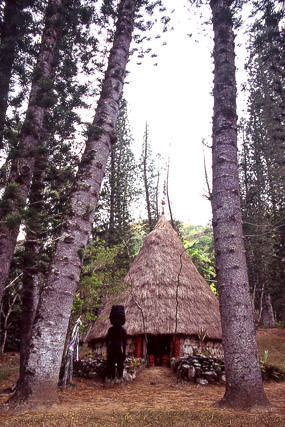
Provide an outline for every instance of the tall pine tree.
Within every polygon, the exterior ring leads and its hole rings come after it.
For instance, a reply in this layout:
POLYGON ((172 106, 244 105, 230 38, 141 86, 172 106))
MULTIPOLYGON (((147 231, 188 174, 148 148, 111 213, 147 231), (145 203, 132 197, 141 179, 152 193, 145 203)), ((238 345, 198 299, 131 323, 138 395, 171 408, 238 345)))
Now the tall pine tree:
POLYGON ((251 300, 249 290, 243 235, 238 175, 237 152, 237 125, 236 102, 235 59, 234 36, 231 3, 225 0, 211 0, 212 18, 214 33, 214 92, 213 141, 212 155, 213 159, 213 191, 211 197, 213 216, 213 226, 218 289, 221 317, 226 376, 226 392, 220 403, 221 407, 228 407, 238 409, 254 409, 267 410, 271 407, 265 395, 263 387, 256 341, 251 300))
POLYGON ((2 273, 0 279, 0 300, 1 300, 4 287, 7 281, 10 267, 15 247, 21 221, 22 210, 25 206, 34 170, 36 154, 40 148, 45 113, 50 109, 54 102, 52 90, 54 74, 57 56, 58 44, 58 40, 60 36, 62 20, 62 4, 61 0, 50 0, 46 11, 45 26, 42 37, 40 50, 32 84, 28 107, 25 120, 21 130, 21 136, 19 145, 11 162, 11 168, 8 181, 2 199, 0 207, 0 216, 1 220, 0 231, 0 259, 2 267, 2 273))
POLYGON ((34 406, 38 403, 51 403, 57 400, 57 387, 58 377, 69 317, 76 289, 79 279, 82 262, 82 251, 84 252, 90 233, 101 184, 105 170, 108 157, 114 138, 113 133, 116 123, 119 106, 119 101, 124 81, 125 73, 134 24, 136 4, 135 0, 122 0, 119 5, 116 30, 105 76, 93 123, 90 129, 84 153, 78 169, 76 181, 71 194, 70 205, 64 217, 61 234, 53 254, 38 311, 39 315, 34 324, 31 342, 31 350, 25 367, 23 376, 12 399, 19 409, 26 405, 34 406))
POLYGON ((257 6, 261 14, 252 27, 250 45, 250 55, 247 69, 249 77, 248 88, 249 93, 248 110, 248 119, 244 127, 244 147, 241 159, 242 171, 241 175, 244 227, 247 238, 248 265, 251 265, 250 272, 250 278, 257 297, 257 306, 261 311, 263 305, 262 296, 271 295, 275 312, 280 320, 285 321, 284 254, 284 248, 285 236, 284 231, 285 183, 284 179, 285 147, 285 133, 284 90, 285 84, 284 61, 284 36, 280 28, 280 23, 284 13, 283 9, 276 10, 274 2, 266 0, 257 6))
POLYGON ((142 179, 144 191, 145 196, 144 196, 147 215, 148 233, 153 229, 157 222, 159 217, 159 204, 158 199, 159 191, 159 182, 160 174, 154 159, 150 143, 149 128, 148 124, 146 123, 144 136, 143 137, 143 141, 141 159, 140 159, 142 179))

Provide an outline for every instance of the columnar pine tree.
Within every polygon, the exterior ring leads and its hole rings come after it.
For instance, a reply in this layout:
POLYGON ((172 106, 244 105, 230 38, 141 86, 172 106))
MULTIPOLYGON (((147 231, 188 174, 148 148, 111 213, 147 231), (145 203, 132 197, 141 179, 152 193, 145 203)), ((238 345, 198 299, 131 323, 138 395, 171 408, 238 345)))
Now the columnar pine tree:
POLYGON ((131 149, 131 145, 133 141, 130 131, 127 110, 127 103, 125 99, 121 99, 116 129, 117 137, 117 143, 112 145, 109 167, 107 172, 109 179, 110 194, 109 205, 109 211, 108 244, 122 244, 130 230, 130 223, 132 216, 131 210, 134 206, 137 191, 136 186, 136 171, 137 167, 135 161, 134 155, 131 149))
POLYGON ((118 17, 114 39, 103 84, 94 119, 93 124, 90 128, 85 150, 79 166, 75 185, 71 194, 70 203, 63 220, 62 232, 52 257, 33 329, 29 355, 24 370, 24 374, 12 399, 20 411, 25 406, 34 405, 41 402, 47 404, 57 400, 57 383, 69 317, 77 285, 79 281, 83 255, 90 233, 93 220, 93 213, 96 207, 100 189, 112 143, 114 143, 114 134, 119 106, 119 102, 125 75, 133 29, 136 4, 136 0, 121 0, 118 10, 118 17))
MULTIPOLYGON (((244 228, 245 232, 248 236, 247 242, 248 254, 248 264, 253 259, 250 277, 252 283, 257 276, 259 285, 256 289, 256 296, 271 294, 274 308, 279 320, 285 319, 284 255, 285 251, 284 214, 284 202, 285 198, 284 175, 285 108, 284 97, 285 76, 284 69, 284 36, 279 27, 285 11, 275 9, 276 4, 269 0, 264 0, 258 6, 259 11, 263 15, 257 19, 251 30, 251 38, 249 46, 250 55, 247 67, 249 77, 248 84, 249 97, 248 104, 248 120, 244 127, 245 134, 243 155, 241 161, 242 171, 241 175, 244 228)), ((258 301, 257 308, 262 309, 262 301, 258 301)))
POLYGON ((8 106, 8 98, 9 88, 12 72, 12 68, 16 51, 16 37, 20 21, 21 13, 23 6, 23 1, 22 4, 16 1, 8 0, 5 4, 3 15, 3 19, 0 28, 0 73, 0 149, 3 149, 3 133, 7 108, 8 106))
POLYGON ((263 387, 256 341, 251 299, 249 291, 242 226, 237 157, 237 125, 236 102, 235 58, 233 24, 230 6, 231 2, 224 0, 210 0, 214 33, 214 106, 213 129, 213 191, 212 195, 213 225, 217 275, 222 327, 226 374, 226 392, 219 405, 239 409, 267 409, 271 406, 265 395, 263 387))
POLYGON ((53 90, 56 98, 55 104, 45 116, 44 129, 40 143, 41 149, 37 153, 33 177, 29 195, 29 201, 24 213, 25 239, 22 260, 23 276, 21 337, 20 356, 20 375, 22 375, 24 363, 28 350, 32 327, 36 311, 47 260, 51 251, 52 242, 57 236, 59 224, 68 200, 68 196, 74 179, 74 170, 78 163, 78 158, 73 141, 76 135, 76 126, 81 124, 79 116, 73 111, 85 105, 84 100, 87 90, 86 83, 82 84, 78 81, 78 68, 82 69, 91 60, 87 52, 92 46, 93 54, 96 50, 93 39, 90 35, 90 26, 94 19, 93 9, 82 5, 82 1, 78 0, 64 8, 64 21, 69 23, 62 30, 62 35, 59 50, 53 90), (84 51, 84 58, 79 54, 84 51))
POLYGON ((149 134, 149 128, 147 122, 146 125, 143 140, 142 152, 141 157, 141 163, 143 186, 144 190, 148 224, 148 230, 151 231, 154 227, 158 219, 158 202, 157 198, 158 190, 158 181, 159 176, 155 170, 155 164, 151 148, 149 134))
POLYGON ((43 126, 44 115, 49 109, 54 101, 52 94, 53 78, 56 61, 58 41, 61 29, 62 4, 62 0, 50 0, 47 7, 45 28, 42 37, 40 50, 34 75, 26 117, 21 134, 21 140, 16 154, 12 161, 11 169, 7 185, 1 202, 0 211, 0 261, 2 268, 2 273, 0 277, 0 300, 1 300, 4 287, 7 281, 11 262, 13 256, 20 225, 22 210, 25 205, 34 169, 36 152, 39 148, 43 126))
POLYGON ((0 21, 0 149, 4 149, 3 133, 6 120, 6 112, 9 104, 8 100, 9 96, 13 101, 13 106, 18 103, 10 95, 9 90, 15 86, 15 75, 17 75, 17 87, 27 83, 29 71, 23 69, 24 56, 26 64, 30 63, 33 50, 35 46, 35 32, 39 29, 37 24, 33 19, 33 15, 39 17, 41 13, 41 8, 36 0, 7 0, 4 2, 2 19, 0 21), (33 37, 30 36, 33 31, 33 37))
POLYGON ((43 230, 43 224, 41 224, 42 215, 40 215, 44 210, 43 196, 44 188, 44 174, 46 166, 45 159, 37 158, 37 168, 34 174, 31 187, 29 204, 32 212, 30 210, 30 220, 26 226, 26 235, 24 244, 23 263, 23 274, 22 281, 23 285, 22 296, 21 330, 20 353, 20 378, 23 373, 23 369, 26 358, 28 354, 32 328, 39 300, 40 290, 40 279, 39 262, 43 244, 42 238, 43 230))

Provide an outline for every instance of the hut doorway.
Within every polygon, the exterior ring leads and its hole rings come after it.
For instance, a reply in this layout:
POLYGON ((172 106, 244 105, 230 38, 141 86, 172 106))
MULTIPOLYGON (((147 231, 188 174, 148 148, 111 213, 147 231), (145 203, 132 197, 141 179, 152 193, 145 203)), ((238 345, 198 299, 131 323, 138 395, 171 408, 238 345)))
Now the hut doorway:
POLYGON ((149 357, 149 361, 151 366, 159 365, 168 366, 171 346, 171 341, 172 335, 156 335, 158 336, 150 335, 147 336, 148 341, 147 350, 149 357))

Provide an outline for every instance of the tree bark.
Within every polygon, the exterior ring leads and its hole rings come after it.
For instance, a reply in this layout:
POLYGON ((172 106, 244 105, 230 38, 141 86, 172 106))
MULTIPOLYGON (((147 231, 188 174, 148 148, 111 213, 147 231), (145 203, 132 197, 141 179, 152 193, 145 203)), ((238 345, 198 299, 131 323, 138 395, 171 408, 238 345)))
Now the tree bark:
POLYGON ((77 285, 79 281, 82 262, 82 253, 85 249, 91 230, 93 219, 93 213, 97 204, 100 188, 111 147, 112 135, 116 125, 120 96, 123 86, 134 24, 136 0, 121 0, 113 45, 110 52, 108 65, 95 116, 86 144, 86 148, 79 166, 76 182, 71 197, 69 209, 64 218, 61 237, 57 242, 56 248, 53 254, 33 329, 29 357, 25 367, 23 379, 18 383, 16 392, 10 401, 10 405, 16 405, 16 410, 21 411, 39 404, 47 405, 57 401, 57 385, 68 322, 77 285))
POLYGON ((268 295, 265 296, 264 300, 264 304, 262 312, 262 317, 263 325, 266 327, 271 328, 275 328, 276 324, 274 314, 272 305, 271 301, 271 297, 269 293, 268 295))
POLYGON ((268 410, 271 406, 264 393, 258 355, 246 264, 242 226, 237 159, 237 124, 234 37, 232 19, 229 2, 225 0, 210 0, 214 33, 214 106, 213 129, 213 185, 212 202, 214 235, 217 275, 222 327, 222 334, 225 358, 226 380, 226 390, 223 399, 219 402, 219 406, 237 409, 268 410))
MULTIPOLYGON (((33 325, 39 301, 40 292, 39 273, 39 258, 42 248, 42 228, 37 217, 31 228, 26 226, 26 234, 24 246, 24 250, 26 261, 23 262, 23 270, 22 285, 23 283, 22 296, 21 330, 20 337, 20 379, 23 375, 25 362, 28 358, 29 348, 33 325)), ((29 207, 35 210, 39 216, 44 208, 43 202, 44 186, 44 178, 47 161, 44 154, 36 159, 37 166, 35 169, 29 195, 29 207)))
POLYGON ((171 222, 172 227, 175 229, 176 229, 172 213, 171 204, 169 194, 169 177, 170 161, 170 157, 168 158, 167 171, 166 188, 166 193, 168 206, 171 222))
POLYGON ((15 57, 17 38, 17 33, 20 17, 20 13, 24 6, 23 1, 7 0, 5 4, 3 16, 3 22, 1 23, 0 40, 1 44, 0 49, 0 149, 3 149, 3 133, 5 122, 6 113, 8 105, 8 97, 10 82, 12 74, 12 69, 15 57))
POLYGON ((32 85, 26 117, 21 134, 21 138, 18 156, 12 160, 11 170, 6 189, 2 199, 0 214, 0 263, 2 268, 0 280, 0 300, 1 302, 4 287, 7 281, 11 262, 13 256, 21 220, 21 210, 25 205, 34 169, 36 148, 40 145, 44 116, 50 107, 51 92, 51 88, 57 53, 57 48, 60 31, 59 19, 62 12, 62 0, 50 0, 47 9, 45 27, 43 33, 39 55, 35 71, 35 75, 32 85))
POLYGON ((146 124, 145 137, 143 151, 143 175, 145 191, 146 200, 146 204, 148 219, 148 223, 150 232, 153 228, 153 223, 151 211, 150 201, 149 186, 147 172, 148 152, 148 126, 146 122, 146 124))
POLYGON ((283 283, 282 298, 282 307, 281 324, 282 328, 285 329, 285 286, 283 283))
POLYGON ((15 294, 11 301, 8 305, 7 311, 6 315, 3 310, 3 308, 0 312, 0 315, 2 310, 2 313, 4 320, 2 328, 2 341, 1 345, 0 354, 3 354, 4 352, 5 347, 6 343, 8 328, 8 323, 9 317, 12 311, 12 310, 17 298, 19 297, 19 295, 16 291, 15 294))
POLYGON ((116 183, 115 176, 115 148, 114 145, 111 149, 111 154, 110 177, 109 181, 110 187, 110 210, 109 221, 108 240, 108 244, 111 246, 115 245, 114 244, 115 222, 115 181, 116 183))

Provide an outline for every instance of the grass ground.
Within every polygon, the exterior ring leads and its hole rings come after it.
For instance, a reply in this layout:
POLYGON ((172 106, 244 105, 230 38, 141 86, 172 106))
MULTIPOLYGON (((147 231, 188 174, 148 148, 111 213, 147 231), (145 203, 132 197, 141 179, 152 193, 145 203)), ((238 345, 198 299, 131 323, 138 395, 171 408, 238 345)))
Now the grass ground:
MULTIPOLYGON (((258 414, 217 409, 213 405, 224 395, 224 387, 214 385, 203 387, 190 383, 182 384, 176 382, 176 378, 169 369, 160 367, 142 370, 134 382, 123 387, 106 388, 101 381, 79 379, 75 379, 74 386, 67 389, 59 394, 60 404, 50 412, 45 411, 17 416, 0 415, 0 425, 10 427, 19 426, 40 426, 44 427, 59 426, 126 426, 140 427, 149 426, 202 426, 237 426, 241 427, 254 426, 285 426, 285 382, 270 382, 264 384, 266 395, 278 410, 274 413, 258 414)), ((273 329, 275 330, 260 330, 257 336, 261 359, 266 349, 269 353, 268 363, 285 366, 285 330, 273 329)), ((13 384, 17 378, 17 373, 13 372, 19 356, 8 354, 0 362, 1 371, 6 373, 0 381, 1 389, 13 384)), ((0 395, 0 402, 4 402, 8 395, 0 395)))
POLYGON ((257 338, 258 346, 259 350, 260 358, 263 359, 265 351, 268 351, 268 363, 274 365, 281 367, 285 370, 285 330, 277 328, 275 329, 261 329, 258 331, 257 338))

